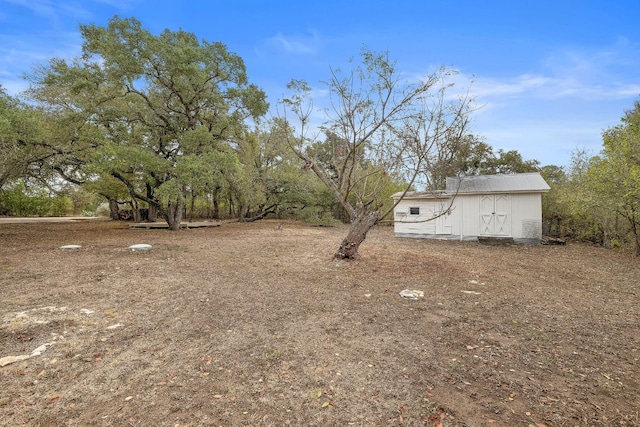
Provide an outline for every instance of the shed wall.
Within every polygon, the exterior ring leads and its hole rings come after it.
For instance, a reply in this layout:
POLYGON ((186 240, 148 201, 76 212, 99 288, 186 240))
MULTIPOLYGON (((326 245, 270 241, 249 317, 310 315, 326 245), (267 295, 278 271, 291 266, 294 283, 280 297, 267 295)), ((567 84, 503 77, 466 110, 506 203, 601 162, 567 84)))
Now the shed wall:
POLYGON ((515 194, 511 196, 513 197, 512 208, 513 213, 512 220, 512 232, 514 239, 522 241, 539 241, 542 237, 542 208, 541 199, 542 195, 539 193, 527 193, 523 194, 515 194))
POLYGON ((403 199, 396 207, 394 213, 394 230, 397 235, 415 235, 432 236, 446 234, 451 234, 452 230, 451 215, 438 215, 450 208, 451 199, 403 199), (418 208, 419 215, 411 214, 411 208, 418 208))
POLYGON ((479 201, 477 195, 460 195, 459 193, 455 200, 452 219, 454 226, 452 232, 453 235, 462 240, 476 239, 479 234, 479 201))
POLYGON ((500 194, 501 203, 497 208, 499 214, 506 216, 501 227, 486 228, 486 217, 483 228, 482 209, 486 210, 487 197, 492 195, 470 194, 459 194, 451 203, 451 199, 406 199, 401 201, 395 209, 394 231, 396 236, 403 237, 412 237, 443 238, 465 240, 475 240, 480 235, 490 235, 509 236, 520 242, 537 242, 542 236, 542 218, 541 193, 518 193, 514 194, 500 194), (410 215, 410 207, 417 207, 420 211, 420 215, 410 215), (431 221, 426 221, 435 216, 448 209, 448 213, 431 221))

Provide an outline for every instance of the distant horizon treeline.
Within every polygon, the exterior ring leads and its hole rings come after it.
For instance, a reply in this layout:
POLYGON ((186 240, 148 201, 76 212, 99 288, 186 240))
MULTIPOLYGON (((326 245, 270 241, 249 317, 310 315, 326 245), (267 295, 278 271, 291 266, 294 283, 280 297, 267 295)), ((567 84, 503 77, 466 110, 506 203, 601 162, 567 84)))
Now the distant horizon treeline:
MULTIPOLYGON (((396 81, 380 79, 394 75, 393 63, 384 55, 362 51, 364 67, 343 78, 334 71, 331 84, 340 108, 312 139, 292 126, 288 117, 266 118, 269 108, 264 91, 249 82, 242 58, 228 51, 223 43, 200 42, 193 33, 164 31, 159 37, 149 33, 134 19, 112 19, 108 27, 82 25, 83 55, 71 61, 54 58, 28 75, 31 88, 20 97, 10 96, 0 85, 0 215, 35 216, 93 215, 100 211, 118 220, 121 210, 131 211, 135 220, 165 219, 174 229, 182 218, 257 220, 264 218, 292 218, 319 224, 354 221, 354 215, 375 206, 376 212, 388 212, 393 206, 392 194, 407 189, 443 189, 448 176, 540 172, 552 189, 543 196, 544 233, 548 235, 593 242, 611 248, 629 248, 640 256, 640 102, 624 114, 620 124, 604 131, 602 152, 594 156, 576 148, 569 166, 541 165, 536 159, 525 160, 517 150, 495 150, 480 137, 467 130, 468 100, 453 105, 429 95, 449 73, 444 69, 432 76, 433 82, 423 88, 407 86, 395 93, 396 81), (375 91, 412 95, 403 106, 403 115, 376 122, 385 111, 375 91), (351 92, 355 82, 371 92, 351 92), (366 81, 373 74, 379 81, 366 81)), ((284 100, 299 114, 303 128, 311 112, 302 110, 302 97, 284 100)), ((307 88, 304 82, 296 82, 298 90, 307 88)))

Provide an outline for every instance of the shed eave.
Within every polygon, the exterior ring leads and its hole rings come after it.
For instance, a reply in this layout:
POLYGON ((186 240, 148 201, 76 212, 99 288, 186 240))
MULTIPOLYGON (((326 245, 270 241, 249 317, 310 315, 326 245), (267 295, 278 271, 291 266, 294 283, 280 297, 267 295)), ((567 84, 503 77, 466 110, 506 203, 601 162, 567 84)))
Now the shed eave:
MULTIPOLYGON (((534 190, 509 190, 487 191, 461 192, 457 193, 425 194, 408 194, 401 198, 403 200, 434 200, 451 199, 457 197, 471 195, 494 194, 540 194, 548 192, 550 189, 536 189, 534 190)), ((391 197, 395 200, 397 200, 402 196, 395 194, 391 197)))
POLYGON ((494 194, 530 194, 545 193, 549 191, 549 189, 532 189, 530 190, 508 190, 482 191, 460 192, 456 194, 450 194, 450 197, 453 197, 467 195, 471 195, 494 194))
MULTIPOLYGON (((446 199, 450 199, 454 196, 446 193, 434 194, 425 193, 423 194, 406 194, 401 200, 411 200, 430 199, 435 200, 446 199)), ((395 200, 401 199, 401 194, 395 194, 391 196, 395 200)))

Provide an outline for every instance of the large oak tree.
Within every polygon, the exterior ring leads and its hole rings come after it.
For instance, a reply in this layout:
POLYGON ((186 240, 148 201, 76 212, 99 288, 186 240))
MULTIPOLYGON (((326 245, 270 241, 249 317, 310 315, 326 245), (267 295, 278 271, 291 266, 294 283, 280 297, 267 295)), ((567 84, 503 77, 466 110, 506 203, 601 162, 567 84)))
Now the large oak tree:
POLYGON ((125 186, 133 198, 146 203, 163 217, 172 229, 179 229, 186 195, 206 186, 213 188, 220 182, 240 175, 236 147, 239 141, 246 137, 248 120, 256 120, 268 110, 264 92, 248 82, 245 66, 240 57, 228 51, 224 43, 199 41, 195 35, 184 31, 165 31, 158 35, 150 34, 136 19, 121 19, 116 16, 104 27, 93 25, 81 25, 80 30, 84 40, 82 56, 72 61, 54 59, 31 75, 31 97, 47 106, 52 114, 59 118, 60 131, 51 143, 66 153, 75 153, 75 163, 66 162, 64 168, 58 168, 69 178, 74 174, 78 180, 94 180, 109 176, 125 186), (68 164, 76 166, 70 170, 68 164))

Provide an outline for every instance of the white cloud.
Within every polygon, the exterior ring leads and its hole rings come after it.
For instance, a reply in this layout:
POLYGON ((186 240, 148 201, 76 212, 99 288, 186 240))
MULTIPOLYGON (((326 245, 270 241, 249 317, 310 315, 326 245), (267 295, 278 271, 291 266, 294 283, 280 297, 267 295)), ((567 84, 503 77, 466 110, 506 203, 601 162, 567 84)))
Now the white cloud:
POLYGON ((28 82, 24 80, 12 79, 7 80, 0 80, 0 84, 4 90, 6 90, 7 94, 14 96, 18 94, 27 90, 29 86, 28 82))
POLYGON ((554 79, 540 75, 527 74, 503 79, 488 77, 476 77, 471 90, 473 95, 479 98, 508 97, 541 91, 552 84, 554 79))
MULTIPOLYGON (((46 20, 52 26, 57 28, 64 24, 64 21, 71 19, 74 26, 77 21, 88 21, 96 18, 84 2, 73 0, 3 0, 7 2, 27 9, 37 16, 46 20)), ((117 11, 128 11, 136 0, 93 0, 93 2, 105 5, 113 8, 117 11)))
POLYGON ((104 4, 120 10, 127 10, 131 8, 138 0, 93 0, 94 2, 104 4))
POLYGON ((36 0, 6 0, 7 2, 27 9, 35 16, 42 19, 44 25, 48 25, 54 28, 60 28, 65 25, 65 20, 69 18, 76 20, 85 20, 90 18, 91 14, 80 3, 72 1, 36 0))
POLYGON ((502 79, 487 77, 477 77, 472 88, 472 93, 481 101, 494 102, 500 99, 505 100, 518 97, 530 97, 544 99, 556 99, 568 97, 592 101, 600 99, 615 99, 626 98, 640 95, 640 84, 631 82, 604 82, 598 83, 569 76, 561 77, 528 74, 502 79))
POLYGON ((312 30, 308 35, 287 35, 279 33, 267 39, 265 45, 269 48, 288 54, 297 55, 310 55, 315 54, 320 50, 322 43, 321 39, 318 33, 312 30))
POLYGON ((4 0, 9 3, 24 7, 30 10, 35 14, 40 16, 49 18, 53 16, 57 16, 56 9, 56 5, 54 1, 50 0, 4 0))
MULTIPOLYGON (((626 39, 620 39, 614 45, 597 49, 562 49, 552 52, 536 66, 537 70, 531 73, 502 77, 483 75, 473 77, 474 82, 471 88, 471 93, 480 104, 486 104, 488 108, 493 108, 495 104, 508 105, 514 100, 525 99, 533 99, 555 101, 570 99, 580 102, 589 102, 611 100, 624 100, 640 96, 640 82, 637 76, 637 71, 640 67, 640 46, 631 44, 626 39)), ((468 86, 464 83, 472 78, 462 74, 456 78, 457 85, 468 86)))
POLYGON ((0 34, 0 82, 10 95, 15 95, 27 88, 28 84, 22 79, 22 75, 31 71, 35 65, 45 63, 53 57, 68 59, 78 56, 81 52, 81 36, 76 32, 52 32, 47 30, 38 33, 14 35, 10 36, 0 34))
MULTIPOLYGON (((470 92, 482 108, 474 114, 475 131, 486 138, 487 143, 496 149, 517 150, 526 158, 537 159, 543 164, 568 164, 572 152, 578 147, 586 148, 593 152, 598 152, 602 145, 601 133, 605 129, 617 124, 625 109, 630 108, 640 95, 640 80, 636 71, 640 68, 640 47, 622 39, 614 44, 597 49, 577 48, 556 49, 537 64, 532 64, 530 73, 501 77, 486 75, 474 76, 470 92)), ((462 74, 455 78, 457 85, 465 88, 471 77, 462 74)))

